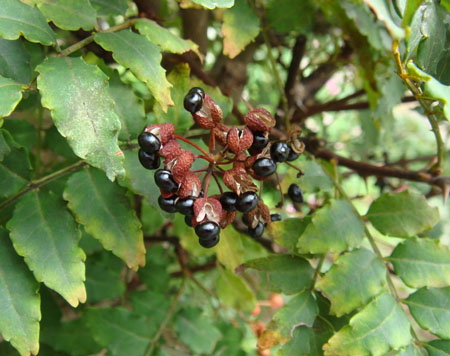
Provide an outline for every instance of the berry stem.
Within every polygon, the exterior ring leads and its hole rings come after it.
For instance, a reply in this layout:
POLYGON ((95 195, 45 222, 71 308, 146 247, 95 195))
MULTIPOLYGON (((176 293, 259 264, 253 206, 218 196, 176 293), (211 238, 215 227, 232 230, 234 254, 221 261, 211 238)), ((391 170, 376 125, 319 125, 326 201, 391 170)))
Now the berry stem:
POLYGON ((284 162, 282 163, 284 163, 291 167, 292 168, 296 170, 302 175, 304 175, 304 173, 301 169, 290 163, 286 161, 284 162))
POLYGON ((192 146, 202 153, 205 156, 199 156, 199 158, 202 158, 207 160, 211 163, 213 163, 213 160, 209 157, 209 153, 207 152, 199 146, 190 140, 178 135, 174 135, 174 138, 178 139, 192 146))
POLYGON ((214 172, 212 172, 212 175, 215 180, 217 185, 219 189, 221 194, 223 194, 223 189, 218 178, 214 172))
MULTIPOLYGON (((204 188, 204 196, 207 197, 208 190, 211 177, 212 173, 212 170, 209 170, 207 174, 205 176, 204 181, 206 181, 204 188)), ((203 187, 203 184, 202 185, 203 187)))
POLYGON ((284 204, 284 196, 282 191, 281 182, 278 172, 275 172, 275 174, 277 181, 277 185, 280 192, 281 197, 281 201, 280 202, 277 206, 277 208, 282 208, 284 204))

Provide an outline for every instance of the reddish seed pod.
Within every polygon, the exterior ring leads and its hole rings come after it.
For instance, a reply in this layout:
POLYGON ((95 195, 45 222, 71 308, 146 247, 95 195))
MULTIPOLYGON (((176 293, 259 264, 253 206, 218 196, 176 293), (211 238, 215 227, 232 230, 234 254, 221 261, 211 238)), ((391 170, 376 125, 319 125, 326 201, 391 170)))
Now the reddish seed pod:
POLYGON ((180 155, 182 151, 182 149, 179 143, 175 139, 171 139, 173 140, 168 141, 162 148, 160 152, 161 156, 162 156, 167 160, 165 161, 170 161, 180 155))
POLYGON ((194 204, 194 214, 195 220, 197 224, 206 221, 210 221, 214 222, 219 225, 222 217, 222 207, 220 203, 217 199, 211 198, 198 198, 194 204))
POLYGON ((181 183, 190 169, 194 160, 194 154, 189 151, 183 150, 180 155, 176 158, 172 160, 171 168, 174 180, 178 183, 181 183))
POLYGON ((227 138, 227 143, 230 149, 236 154, 238 154, 248 149, 252 145, 253 141, 253 135, 250 129, 246 126, 241 132, 237 127, 232 127, 228 133, 227 138))
POLYGON ((178 195, 182 198, 189 196, 191 196, 198 197, 201 189, 201 184, 200 180, 196 174, 190 171, 188 171, 183 181, 182 182, 178 191, 178 195))
POLYGON ((259 108, 251 110, 247 113, 244 119, 245 124, 253 131, 270 131, 275 126, 276 122, 275 118, 270 114, 270 112, 263 108, 259 108))
POLYGON ((169 123, 166 123, 162 124, 155 124, 147 126, 144 130, 144 132, 149 132, 156 136, 160 141, 162 145, 166 144, 167 142, 173 138, 174 133, 175 129, 173 124, 169 123))
POLYGON ((215 127, 222 119, 223 114, 221 109, 209 95, 205 94, 203 105, 201 109, 193 114, 195 121, 203 128, 207 129, 211 129, 215 127))

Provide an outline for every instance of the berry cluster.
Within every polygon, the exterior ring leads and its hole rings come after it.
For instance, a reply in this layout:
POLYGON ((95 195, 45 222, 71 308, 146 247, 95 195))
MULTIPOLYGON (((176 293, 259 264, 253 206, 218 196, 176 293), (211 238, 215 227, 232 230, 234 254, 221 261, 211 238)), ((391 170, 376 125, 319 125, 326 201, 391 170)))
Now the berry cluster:
MULTIPOLYGON (((156 171, 154 177, 161 193, 158 202, 161 209, 170 213, 178 212, 185 215, 186 224, 194 228, 201 246, 208 248, 215 246, 220 240, 220 230, 225 228, 235 220, 237 211, 243 213, 243 222, 247 225, 249 235, 256 238, 262 236, 265 226, 282 218, 277 214, 270 214, 269 208, 262 201, 259 189, 254 180, 263 181, 275 173, 279 163, 294 161, 303 151, 303 145, 291 138, 288 142, 278 141, 273 143, 269 142, 269 135, 276 122, 274 118, 267 110, 260 108, 249 111, 245 117, 245 125, 242 129, 222 124, 222 111, 212 98, 201 89, 196 87, 191 89, 184 98, 184 106, 199 126, 210 131, 209 152, 187 139, 174 133, 174 126, 169 123, 148 125, 139 136, 139 160, 145 168, 156 171), (208 187, 212 177, 216 182, 222 194, 208 196, 208 187), (206 160, 207 165, 204 169, 191 170, 192 164, 198 159, 206 160), (179 141, 184 141, 198 150, 199 155, 181 148, 179 141), (164 168, 159 169, 162 156, 164 160, 164 168), (223 191, 221 181, 230 191, 223 191)), ((301 189, 293 183, 287 192, 294 202, 303 202, 303 195, 301 189)))

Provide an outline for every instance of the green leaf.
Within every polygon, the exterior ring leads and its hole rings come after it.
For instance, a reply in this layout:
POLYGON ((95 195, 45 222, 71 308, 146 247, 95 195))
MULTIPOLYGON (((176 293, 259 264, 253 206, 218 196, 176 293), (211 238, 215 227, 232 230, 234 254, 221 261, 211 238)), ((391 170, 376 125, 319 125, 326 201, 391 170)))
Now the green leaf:
POLYGON ((403 281, 406 284, 412 288, 433 287, 445 287, 450 285, 450 247, 439 244, 439 240, 422 238, 420 239, 414 239, 405 241, 396 247, 388 259, 393 265, 396 273, 403 281))
POLYGON ((331 268, 316 285, 318 289, 322 290, 327 297, 331 302, 331 312, 339 317, 352 311, 357 308, 367 304, 371 299, 382 292, 385 288, 386 282, 385 278, 386 270, 384 265, 371 251, 361 248, 361 249, 347 253, 339 257, 331 268))
POLYGON ((99 16, 103 16, 114 15, 114 16, 121 15, 125 15, 128 5, 126 0, 90 0, 92 6, 96 9, 99 16))
POLYGON ((99 353, 101 351, 102 347, 95 342, 90 331, 87 327, 83 318, 76 319, 66 322, 62 322, 54 326, 43 329, 41 333, 41 342, 47 344, 57 351, 65 352, 73 356, 85 356, 99 353))
POLYGON ((219 299, 226 305, 234 308, 235 309, 251 312, 256 306, 256 297, 244 279, 225 269, 221 268, 219 274, 219 276, 216 282, 216 289, 219 299))
POLYGON ((383 234, 398 237, 410 237, 418 234, 424 231, 429 230, 439 221, 439 210, 430 206, 424 196, 406 191, 399 193, 387 193, 383 194, 371 204, 366 216, 373 226, 383 234))
POLYGON ((91 256, 87 259, 86 266, 86 277, 87 303, 95 303, 104 300, 117 298, 123 295, 126 289, 125 285, 121 279, 121 277, 124 266, 122 262, 111 254, 104 251, 100 256, 91 256))
POLYGON ((52 22, 61 29, 74 31, 79 29, 90 30, 96 26, 96 11, 88 0, 31 0, 40 10, 47 19, 52 22))
POLYGON ((21 258, 15 252, 9 239, 7 231, 2 227, 0 227, 0 308, 1 312, 0 325, 0 332, 5 340, 10 342, 19 352, 23 356, 32 354, 37 355, 39 350, 39 322, 41 318, 40 307, 40 297, 38 293, 38 285, 34 279, 21 258))
POLYGON ((149 323, 156 325, 160 325, 164 319, 166 315, 169 310, 171 302, 167 297, 165 291, 161 292, 155 292, 151 290, 144 290, 133 292, 130 296, 130 300, 133 306, 133 311, 137 314, 142 315, 146 317, 149 323))
POLYGON ((362 239, 364 235, 364 225, 354 211, 350 203, 343 200, 332 200, 331 203, 317 211, 313 215, 311 223, 307 226, 300 238, 297 245, 300 253, 318 253, 339 252, 358 247, 362 243, 362 239))
POLYGON ((60 133, 67 139, 75 154, 94 166, 105 170, 109 179, 113 180, 115 176, 123 174, 123 153, 118 146, 117 139, 120 128, 120 121, 115 110, 113 101, 108 91, 107 77, 98 67, 86 64, 81 58, 49 58, 35 69, 40 73, 38 80, 38 87, 42 97, 42 105, 51 111, 53 120, 60 133))
POLYGON ((402 349, 397 353, 396 352, 395 356, 429 356, 425 350, 421 347, 420 347, 415 344, 411 344, 406 347, 402 349))
POLYGON ((97 33, 95 36, 95 41, 106 50, 113 52, 113 58, 120 64, 130 69, 137 78, 146 83, 151 93, 160 104, 164 111, 167 111, 168 106, 172 106, 173 104, 170 94, 170 89, 172 85, 168 82, 165 76, 165 71, 160 64, 162 56, 159 47, 148 40, 145 36, 134 33, 128 30, 112 33, 97 33))
POLYGON ((315 10, 310 1, 272 0, 269 3, 266 10, 268 25, 278 32, 285 33, 293 31, 306 33, 313 24, 315 14, 315 10))
POLYGON ((401 39, 405 37, 405 30, 396 24, 392 17, 390 13, 389 4, 387 0, 364 0, 365 3, 372 9, 379 20, 384 23, 392 38, 397 39, 401 39))
POLYGON ((0 37, 9 40, 13 40, 17 39, 22 35, 28 40, 32 42, 37 42, 46 45, 54 45, 56 41, 56 36, 55 34, 47 23, 43 15, 34 6, 30 6, 25 4, 19 0, 2 0, 2 6, 0 6, 0 37))
POLYGON ((81 235, 75 222, 67 210, 62 200, 51 193, 43 191, 31 191, 22 197, 16 205, 13 218, 8 222, 7 227, 10 231, 10 235, 17 253, 25 258, 26 263, 38 281, 43 283, 63 296, 73 307, 86 301, 86 293, 84 284, 85 276, 85 268, 84 263, 85 255, 78 245, 81 235))
POLYGON ((273 240, 282 246, 287 248, 293 252, 296 253, 296 248, 299 238, 303 233, 308 225, 311 221, 311 217, 307 216, 302 219, 298 218, 288 218, 278 222, 271 224, 268 230, 273 240))
POLYGON ((153 335, 158 325, 149 324, 145 318, 126 309, 120 308, 96 308, 90 307, 84 315, 87 324, 96 342, 109 350, 108 354, 115 356, 140 356, 144 355, 153 335))
POLYGON ((235 0, 192 0, 193 2, 211 10, 217 8, 229 8, 233 6, 235 0))
POLYGON ((167 271, 168 265, 170 262, 167 257, 167 253, 166 249, 161 246, 152 246, 149 250, 146 255, 146 263, 145 267, 141 268, 138 273, 139 274, 139 278, 147 287, 153 291, 162 293, 166 293, 167 289, 168 289, 171 278, 170 274, 167 271))
POLYGON ((189 308, 184 310, 177 315, 174 321, 174 328, 180 339, 186 345, 196 354, 211 354, 217 341, 220 339, 221 335, 220 331, 214 326, 210 319, 203 317, 200 309, 189 308))
POLYGON ((434 340, 432 341, 424 344, 425 349, 428 351, 428 356, 449 356, 450 354, 450 340, 434 340))
POLYGON ((318 311, 317 303, 313 295, 309 290, 306 290, 296 295, 286 304, 274 314, 272 321, 267 326, 265 330, 258 340, 258 346, 264 349, 279 344, 284 344, 290 340, 296 327, 303 326, 312 327, 318 311))
POLYGON ((68 181, 64 195, 64 199, 68 201, 68 207, 74 214, 78 222, 83 225, 87 232, 102 243, 105 249, 110 250, 119 257, 131 268, 137 270, 139 266, 145 265, 145 249, 141 224, 136 215, 126 194, 126 190, 114 183, 109 181, 101 171, 93 169, 85 169, 72 175, 68 181))
POLYGON ((123 83, 116 72, 110 78, 110 85, 109 92, 116 105, 116 111, 121 122, 121 129, 119 135, 119 139, 125 141, 130 141, 137 138, 145 126, 145 113, 144 104, 142 100, 136 96, 131 88, 123 83))
POLYGON ((223 48, 223 52, 231 58, 235 57, 251 42, 256 38, 260 31, 260 19, 253 11, 246 0, 236 0, 235 5, 230 9, 225 11, 223 18, 222 33, 224 37, 223 48))
POLYGON ((419 7, 423 1, 424 0, 407 0, 406 3, 402 21, 401 25, 405 28, 405 27, 409 26, 413 18, 416 11, 419 7))
POLYGON ((4 160, 5 155, 7 155, 11 152, 11 148, 9 145, 5 136, 9 136, 10 134, 5 130, 1 129, 0 132, 0 162, 4 160))
POLYGON ((311 286, 314 270, 308 262, 308 261, 302 258, 288 255, 272 255, 268 257, 249 261, 244 265, 262 272, 260 275, 261 279, 260 283, 262 283, 261 287, 266 288, 272 292, 290 295, 297 293, 311 286))
POLYGON ((0 118, 8 116, 13 112, 18 104, 22 98, 22 91, 24 87, 22 84, 17 83, 11 79, 5 78, 0 75, 0 118))
POLYGON ((216 252, 217 258, 226 268, 232 271, 237 267, 243 263, 244 250, 240 233, 233 228, 229 228, 221 231, 221 236, 220 242, 212 249, 216 252))
POLYGON ((25 49, 21 40, 7 40, 0 38, 0 76, 12 79, 17 82, 22 83, 29 83, 32 76, 30 62, 31 59, 29 53, 25 49))
POLYGON ((310 341, 312 337, 312 333, 313 333, 312 329, 305 326, 300 326, 295 328, 293 332, 292 340, 287 343, 278 351, 277 356, 290 356, 294 355, 299 356, 310 356, 311 354, 310 341))
POLYGON ((423 288, 410 295, 405 301, 409 308, 412 315, 417 322, 423 329, 428 330, 432 333, 444 339, 450 339, 450 287, 444 288, 423 288))
POLYGON ((135 23, 135 27, 139 32, 139 33, 145 36, 152 42, 160 46, 162 50, 167 52, 181 54, 186 52, 191 51, 195 52, 199 57, 202 57, 198 49, 198 45, 190 40, 186 40, 176 35, 169 30, 159 25, 155 22, 151 20, 147 19, 140 19, 135 23))
POLYGON ((29 152, 33 149, 37 142, 37 134, 35 126, 27 120, 23 120, 15 118, 14 119, 5 121, 3 128, 7 130, 11 135, 16 143, 20 146, 26 148, 29 152))
POLYGON ((445 85, 441 83, 436 79, 430 75, 420 69, 412 61, 408 61, 407 68, 408 74, 415 76, 423 80, 424 82, 423 90, 425 95, 440 101, 443 105, 443 112, 446 119, 450 121, 450 86, 445 85))
POLYGON ((362 356, 379 356, 383 355, 389 351, 398 349, 409 344, 411 340, 410 327, 409 321, 399 304, 397 304, 390 294, 385 293, 381 295, 365 307, 357 314, 352 317, 349 324, 345 326, 332 337, 324 347, 325 356, 331 355, 335 356, 351 356, 355 355, 362 356))

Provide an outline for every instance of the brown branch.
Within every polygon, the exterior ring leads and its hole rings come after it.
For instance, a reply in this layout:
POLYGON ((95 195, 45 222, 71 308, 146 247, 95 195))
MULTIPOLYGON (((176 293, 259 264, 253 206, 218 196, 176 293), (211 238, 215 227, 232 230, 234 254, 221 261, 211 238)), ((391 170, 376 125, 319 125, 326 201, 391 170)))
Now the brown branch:
POLYGON ((292 53, 292 59, 289 67, 286 81, 285 86, 285 93, 287 100, 289 109, 291 108, 294 102, 294 95, 293 91, 294 87, 297 77, 299 71, 300 63, 304 55, 307 41, 306 35, 301 35, 297 37, 296 42, 293 48, 292 53))

